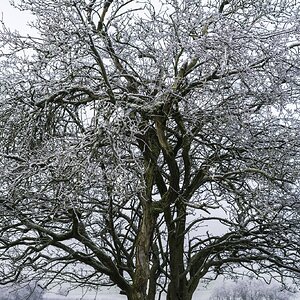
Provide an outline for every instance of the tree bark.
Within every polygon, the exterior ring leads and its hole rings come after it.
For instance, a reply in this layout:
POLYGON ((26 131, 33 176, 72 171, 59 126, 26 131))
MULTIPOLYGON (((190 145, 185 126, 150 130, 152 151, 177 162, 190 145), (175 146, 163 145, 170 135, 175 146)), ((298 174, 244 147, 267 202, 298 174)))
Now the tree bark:
POLYGON ((171 280, 169 284, 167 295, 167 300, 190 300, 191 296, 188 292, 188 283, 185 275, 184 274, 185 269, 184 260, 184 234, 186 219, 185 215, 186 213, 186 206, 178 200, 176 204, 177 216, 177 221, 175 226, 169 226, 169 235, 170 257, 170 272, 171 280))
POLYGON ((143 201, 143 215, 142 222, 138 236, 136 244, 136 268, 133 280, 132 290, 131 295, 127 298, 130 300, 148 300, 147 291, 148 284, 150 276, 150 250, 152 242, 153 233, 155 226, 156 222, 156 218, 152 211, 151 202, 143 201))

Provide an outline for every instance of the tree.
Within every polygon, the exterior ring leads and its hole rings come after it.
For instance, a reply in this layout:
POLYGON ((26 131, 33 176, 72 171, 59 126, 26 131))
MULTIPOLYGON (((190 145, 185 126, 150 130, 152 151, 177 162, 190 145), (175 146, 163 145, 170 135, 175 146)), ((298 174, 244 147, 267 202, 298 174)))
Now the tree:
POLYGON ((1 300, 39 300, 43 299, 44 290, 40 287, 38 283, 33 281, 28 284, 21 286, 17 285, 13 285, 7 286, 1 288, 0 299, 1 300))
POLYGON ((242 280, 229 284, 225 284, 214 289, 214 290, 210 299, 213 300, 253 300, 257 299, 264 300, 288 300, 294 298, 292 293, 286 290, 282 290, 281 286, 277 284, 272 284, 268 285, 258 280, 252 279, 248 281, 242 280))
POLYGON ((191 0, 124 1, 70 0, 23 0, 16 4, 22 10, 30 10, 36 19, 32 24, 37 36, 22 36, 1 25, 1 86, 0 131, 1 139, 0 236, 1 282, 22 281, 32 276, 42 279, 46 288, 64 281, 74 285, 96 288, 106 285, 115 285, 131 300, 151 300, 165 290, 168 300, 190 300, 200 281, 214 278, 222 274, 232 274, 236 269, 262 276, 297 280, 299 276, 299 149, 299 3, 295 0, 276 1, 246 0, 201 1, 191 0))

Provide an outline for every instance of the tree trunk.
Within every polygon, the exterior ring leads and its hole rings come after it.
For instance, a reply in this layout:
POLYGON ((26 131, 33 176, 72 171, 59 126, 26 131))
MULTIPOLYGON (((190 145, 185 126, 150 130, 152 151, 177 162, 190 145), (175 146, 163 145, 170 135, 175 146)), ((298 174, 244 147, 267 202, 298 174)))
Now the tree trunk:
POLYGON ((156 216, 152 213, 151 202, 146 202, 146 200, 143 204, 143 215, 142 222, 136 243, 136 266, 131 293, 128 297, 129 300, 148 300, 147 291, 148 284, 150 276, 150 249, 152 242, 153 232, 155 227, 156 221, 156 216))
POLYGON ((177 214, 177 219, 176 226, 169 226, 169 236, 170 258, 170 274, 171 280, 168 287, 167 296, 167 300, 190 300, 193 293, 189 293, 188 288, 188 283, 185 275, 184 274, 185 269, 184 262, 184 235, 186 220, 186 206, 178 201, 176 204, 177 214))
POLYGON ((131 295, 127 296, 128 298, 128 300, 147 300, 147 296, 140 292, 135 290, 135 291, 132 292, 131 295))
POLYGON ((182 290, 182 291, 179 289, 173 289, 172 285, 170 284, 168 288, 167 296, 167 300, 191 300, 193 294, 188 293, 186 289, 182 290))

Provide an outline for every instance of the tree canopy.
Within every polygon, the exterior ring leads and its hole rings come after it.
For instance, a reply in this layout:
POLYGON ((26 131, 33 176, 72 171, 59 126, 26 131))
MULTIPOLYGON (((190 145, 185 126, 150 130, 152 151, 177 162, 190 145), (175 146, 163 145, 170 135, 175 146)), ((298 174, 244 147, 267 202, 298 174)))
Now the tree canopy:
POLYGON ((153 300, 165 291, 169 300, 190 300, 200 281, 213 279, 222 274, 249 273, 266 278, 299 280, 300 267, 299 170, 300 126, 299 121, 300 71, 300 6, 298 0, 155 0, 89 0, 25 0, 14 2, 21 10, 29 10, 36 19, 31 23, 37 34, 23 36, 2 24, 0 32, 0 170, 0 283, 41 279, 48 288, 63 282, 96 289, 106 285, 115 285, 131 300, 153 300))

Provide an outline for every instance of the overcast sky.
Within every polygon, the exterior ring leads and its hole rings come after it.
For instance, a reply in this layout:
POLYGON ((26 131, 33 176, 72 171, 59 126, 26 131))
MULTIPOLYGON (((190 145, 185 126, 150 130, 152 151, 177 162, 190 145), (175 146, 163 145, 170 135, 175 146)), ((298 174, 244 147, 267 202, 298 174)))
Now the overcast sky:
POLYGON ((9 4, 10 0, 0 0, 1 4, 0 5, 0 10, 1 18, 7 26, 14 30, 17 30, 21 32, 26 34, 28 30, 28 28, 27 24, 29 20, 33 17, 27 12, 22 11, 22 12, 13 7, 9 4))

